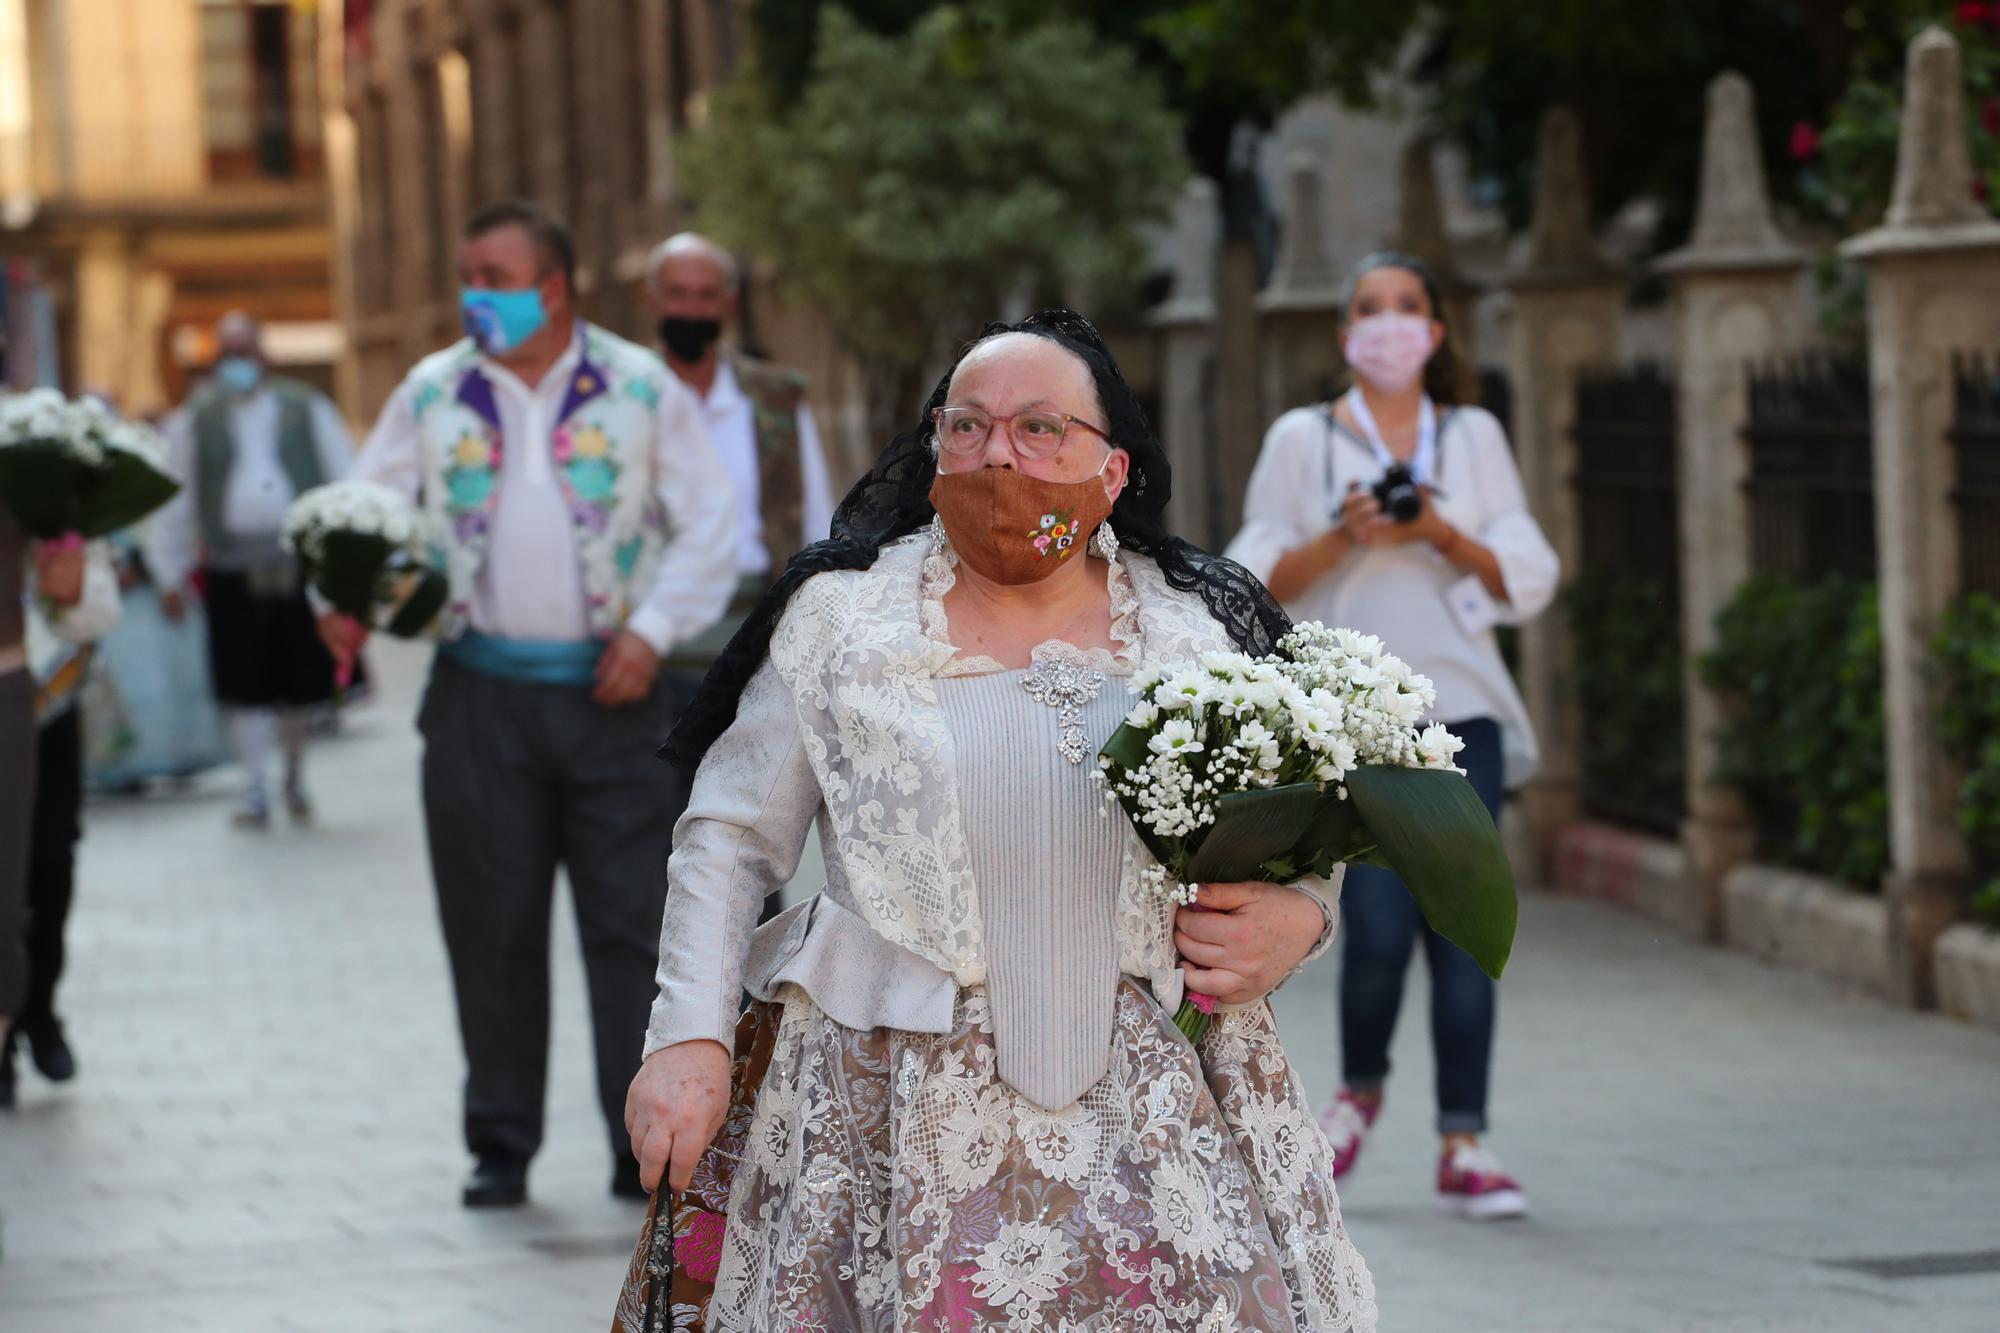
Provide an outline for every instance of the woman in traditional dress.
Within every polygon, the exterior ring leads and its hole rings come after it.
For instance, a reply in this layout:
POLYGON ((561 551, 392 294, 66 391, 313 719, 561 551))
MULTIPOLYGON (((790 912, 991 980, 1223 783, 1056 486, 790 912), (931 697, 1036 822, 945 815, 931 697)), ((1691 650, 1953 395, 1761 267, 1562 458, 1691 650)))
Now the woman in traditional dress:
POLYGON ((1269 651, 1288 623, 1257 582, 1163 530, 1170 478, 1163 452, 1095 328, 1075 313, 1049 310, 973 343, 932 396, 919 429, 899 438, 841 506, 831 540, 803 551, 718 664, 668 748, 701 761, 673 856, 647 1059, 629 1094, 627 1119, 645 1183, 665 1182, 618 1309, 622 1328, 782 1329, 1359 1330, 1376 1326, 1372 1280, 1343 1228, 1324 1141, 1276 1034, 1265 995, 1331 941, 1335 883, 1204 885, 1200 910, 1177 909, 1142 886, 1147 853, 1092 780, 1095 752, 1129 709, 1122 678, 1144 661, 1172 662, 1215 650, 1269 651), (823 893, 751 933, 762 899, 791 879, 816 819, 829 878, 823 893), (1219 996, 1224 1006, 1197 1048, 1172 1023, 1184 987, 1219 996))

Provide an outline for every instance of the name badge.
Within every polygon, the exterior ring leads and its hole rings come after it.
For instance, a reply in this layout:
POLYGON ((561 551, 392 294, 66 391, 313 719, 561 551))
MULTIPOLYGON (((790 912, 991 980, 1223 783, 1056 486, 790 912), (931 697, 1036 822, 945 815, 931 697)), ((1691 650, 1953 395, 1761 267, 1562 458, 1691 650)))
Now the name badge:
POLYGON ((1491 629, 1498 623, 1499 615, 1497 604, 1476 575, 1469 575, 1446 588, 1444 594, 1455 620, 1468 638, 1476 638, 1491 629))

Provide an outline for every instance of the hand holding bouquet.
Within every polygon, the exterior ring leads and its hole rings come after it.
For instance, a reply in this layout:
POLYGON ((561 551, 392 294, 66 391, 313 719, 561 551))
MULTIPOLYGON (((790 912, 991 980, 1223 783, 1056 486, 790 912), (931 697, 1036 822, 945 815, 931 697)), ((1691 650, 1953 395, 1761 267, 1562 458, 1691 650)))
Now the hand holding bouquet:
POLYGON ((361 625, 406 638, 421 635, 444 606, 449 586, 433 555, 422 516, 408 500, 390 488, 368 481, 348 480, 317 487, 294 501, 287 516, 283 543, 301 560, 307 580, 334 609, 361 625))
MULTIPOLYGON (((1492 819, 1451 759, 1463 745, 1442 726, 1416 726, 1435 701, 1431 685, 1370 637, 1309 622, 1294 627, 1271 656, 1209 652, 1198 661, 1144 669, 1131 682, 1139 702, 1100 752, 1100 776, 1157 862, 1146 873, 1159 895, 1190 905, 1200 882, 1259 880, 1283 882, 1330 873, 1339 862, 1387 865, 1403 878, 1429 922, 1497 978, 1510 951, 1517 914, 1512 875, 1492 819)), ((1199 1038, 1215 1002, 1190 993, 1175 1021, 1192 1039, 1199 1038)))
POLYGON ((170 500, 180 487, 162 468, 163 449, 155 431, 123 419, 94 398, 66 399, 53 389, 37 389, 21 395, 0 395, 0 500, 23 530, 40 541, 59 542, 105 537, 136 522, 170 500))

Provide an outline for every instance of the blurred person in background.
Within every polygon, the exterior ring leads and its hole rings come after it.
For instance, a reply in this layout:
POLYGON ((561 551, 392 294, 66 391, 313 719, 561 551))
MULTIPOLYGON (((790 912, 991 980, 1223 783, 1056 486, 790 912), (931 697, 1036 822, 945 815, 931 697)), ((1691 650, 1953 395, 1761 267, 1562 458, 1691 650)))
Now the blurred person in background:
POLYGON ((68 604, 48 591, 67 593, 63 574, 41 580, 40 594, 24 597, 24 643, 35 684, 34 713, 37 731, 32 810, 27 848, 24 944, 27 981, 14 1026, 0 1040, 0 1106, 13 1105, 16 1093, 15 1049, 24 1040, 37 1070, 51 1082, 65 1082, 76 1074, 75 1057, 55 1007, 55 992, 65 964, 65 930, 74 894, 75 844, 80 840, 85 727, 81 701, 94 667, 95 643, 120 625, 121 597, 109 544, 95 542, 82 549, 84 572, 80 599, 68 604))
MULTIPOLYGON (((1559 577, 1558 558, 1531 515, 1503 428, 1488 411, 1456 401, 1458 374, 1437 282, 1423 262, 1384 252, 1362 259, 1345 282, 1340 340, 1353 385, 1334 402, 1289 410, 1269 429, 1246 491, 1244 526, 1226 552, 1263 579, 1291 616, 1378 636, 1437 689, 1435 717, 1466 743, 1457 760, 1497 822, 1504 787, 1525 781, 1535 757, 1531 722, 1497 645, 1496 625, 1524 623, 1548 607, 1559 577)), ((1421 938, 1430 974, 1440 1157, 1436 1200, 1445 1209, 1474 1219, 1519 1216, 1527 1211, 1526 1193, 1479 1141, 1485 1131, 1497 988, 1468 954, 1428 927, 1400 879, 1384 868, 1352 866, 1342 896, 1341 1026, 1343 1085, 1320 1119, 1335 1150, 1336 1178, 1352 1166, 1382 1106, 1390 1049, 1411 954, 1421 938)))
MULTIPOLYGON (((699 398, 710 439, 728 472, 738 505, 739 523, 735 566, 738 582, 729 610, 708 632, 677 647, 665 667, 677 692, 677 713, 775 577, 798 550, 828 536, 835 498, 817 425, 806 399, 806 376, 797 370, 751 357, 738 346, 724 347, 724 335, 736 334, 742 284, 737 262, 725 248, 698 233, 681 232, 660 243, 649 256, 646 288, 667 366, 699 398)), ((691 787, 692 770, 675 769, 679 790, 664 817, 671 825, 685 808, 691 787)), ((778 909, 775 896, 762 909, 765 920, 778 909)))
POLYGON ((228 761, 208 663, 207 617, 199 601, 183 600, 174 619, 168 619, 143 554, 143 542, 122 534, 112 541, 122 606, 120 625, 97 644, 92 669, 83 686, 84 781, 92 792, 137 794, 150 782, 184 780, 228 761))
POLYGON ((237 310, 217 323, 218 356, 211 379, 164 424, 170 469, 183 483, 182 491, 155 518, 146 555, 168 620, 180 618, 199 568, 208 623, 211 674, 231 750, 247 775, 247 786, 234 822, 243 829, 264 830, 272 817, 268 770, 273 750, 283 746, 283 796, 289 815, 299 823, 312 819, 302 766, 312 714, 334 698, 333 662, 319 640, 296 560, 279 543, 287 508, 298 495, 349 473, 353 442, 332 402, 307 384, 268 374, 258 322, 237 310))
MULTIPOLYGON (((428 511, 444 545, 450 586, 440 647, 417 722, 425 741, 421 782, 431 861, 466 1056, 463 1131, 475 1164, 461 1195, 466 1207, 523 1205, 529 1161, 542 1145, 549 1032, 549 929, 555 871, 567 868, 589 987, 600 1101, 612 1154, 614 1195, 645 1199, 623 1125, 625 1090, 637 1071, 650 1012, 678 778, 654 755, 679 711, 678 695, 658 671, 662 658, 716 623, 737 587, 739 508, 694 396, 652 353, 582 320, 574 308, 574 250, 567 227, 536 205, 517 201, 486 207, 467 222, 459 255, 462 314, 470 336, 421 361, 390 396, 356 466, 356 475, 397 489, 428 511)), ((338 658, 351 658, 365 636, 353 621, 328 613, 320 629, 338 658)))
MULTIPOLYGON (((51 747, 37 721, 38 679, 31 665, 28 637, 30 613, 45 614, 51 635, 73 644, 97 639, 117 622, 118 604, 115 576, 101 547, 87 548, 79 542, 36 542, 27 537, 4 506, 0 504, 0 1041, 10 1058, 17 1015, 44 1070, 60 1072, 60 1029, 53 1029, 53 1015, 30 1015, 24 1008, 30 989, 27 923, 31 864, 31 834, 37 824, 38 772, 43 753, 62 747, 60 735, 51 747)), ((11 1058, 0 1073, 0 1105, 14 1100, 11 1058)), ((52 681, 68 652, 62 649, 44 665, 52 681)))

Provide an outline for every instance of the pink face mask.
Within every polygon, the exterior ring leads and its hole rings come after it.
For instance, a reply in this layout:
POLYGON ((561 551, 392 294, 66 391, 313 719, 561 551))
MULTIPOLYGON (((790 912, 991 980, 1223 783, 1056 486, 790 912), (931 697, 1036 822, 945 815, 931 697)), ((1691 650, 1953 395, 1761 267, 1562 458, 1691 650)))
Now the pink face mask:
POLYGON ((1384 311, 1356 321, 1348 331, 1345 347, 1346 363, 1373 388, 1390 393, 1404 391, 1416 382, 1433 351, 1430 319, 1396 311, 1384 311))

